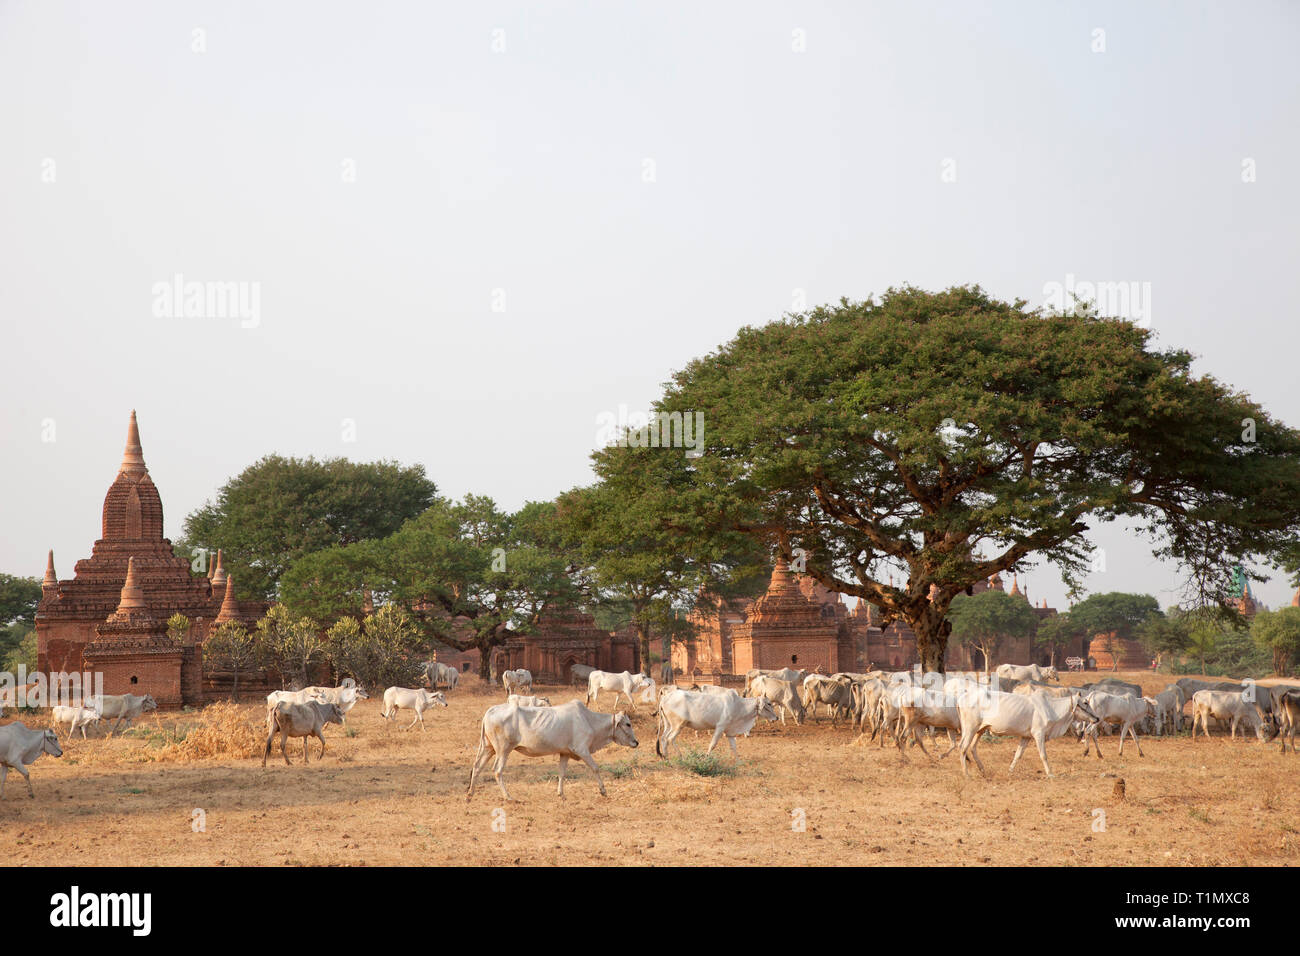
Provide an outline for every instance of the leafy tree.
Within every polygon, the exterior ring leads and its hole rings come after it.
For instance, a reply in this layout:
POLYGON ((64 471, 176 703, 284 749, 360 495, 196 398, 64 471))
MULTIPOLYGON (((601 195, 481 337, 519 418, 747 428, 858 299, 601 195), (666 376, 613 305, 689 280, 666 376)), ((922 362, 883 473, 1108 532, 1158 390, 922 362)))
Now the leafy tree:
POLYGON ((236 702, 239 698, 239 675, 255 670, 261 662, 262 655, 254 636, 249 634, 243 624, 237 621, 227 621, 219 625, 203 643, 203 654, 218 666, 231 672, 233 676, 232 697, 236 702))
POLYGON ((182 644, 186 643, 191 624, 189 617, 177 612, 168 619, 166 626, 167 636, 175 643, 182 644))
POLYGON ((1058 653, 1084 634, 1082 629, 1066 612, 1047 616, 1038 620, 1033 644, 1048 649, 1052 666, 1056 666, 1058 653))
POLYGON ((391 686, 413 686, 419 677, 420 668, 417 656, 423 646, 420 633, 405 610, 398 605, 388 604, 366 618, 363 625, 349 617, 340 618, 327 632, 326 649, 336 674, 340 677, 350 677, 360 685, 373 691, 391 686))
POLYGON ((1176 615, 1170 614, 1153 614, 1143 621, 1136 629, 1137 637, 1147 652, 1160 660, 1169 655, 1178 655, 1186 652, 1189 646, 1188 622, 1176 615))
POLYGON ((306 613, 323 625, 345 616, 364 617, 363 594, 370 593, 378 604, 399 604, 420 629, 429 648, 437 641, 459 650, 479 649, 481 677, 488 679, 492 652, 512 635, 533 629, 546 610, 572 606, 578 597, 565 555, 554 550, 554 505, 533 503, 513 515, 501 511, 490 498, 469 495, 460 503, 438 498, 431 507, 387 538, 322 551, 297 561, 284 579, 283 601, 297 613, 306 613))
POLYGON ((1031 636, 1037 632, 1038 620, 1031 606, 1024 599, 993 588, 973 596, 959 595, 953 601, 948 615, 952 625, 952 636, 961 643, 970 645, 980 650, 984 657, 984 669, 988 673, 1003 639, 1031 636))
POLYGON ((1072 607, 1069 612, 1072 621, 1083 630, 1088 638, 1100 638, 1107 652, 1112 656, 1113 662, 1112 670, 1117 670, 1120 656, 1119 641, 1135 639, 1140 629, 1149 618, 1161 614, 1158 602, 1153 596, 1118 592, 1106 592, 1093 595, 1072 607))
POLYGON ((1291 606, 1274 611, 1259 611, 1251 621, 1250 632, 1257 646, 1271 654, 1273 673, 1279 676, 1286 676, 1293 666, 1300 651, 1300 607, 1291 606))
POLYGON ((326 460, 287 458, 271 454, 224 484, 214 501, 188 515, 184 527, 184 542, 177 545, 179 553, 222 549, 225 567, 239 583, 240 593, 272 600, 284 573, 299 558, 333 546, 386 537, 396 532, 405 521, 418 515, 432 503, 437 490, 420 465, 404 467, 394 462, 354 463, 342 458, 326 460))
POLYGON ((1156 556, 1182 564, 1195 600, 1223 601, 1233 561, 1273 561, 1296 540, 1300 527, 1300 433, 1279 423, 1245 395, 1193 370, 1190 352, 1155 349, 1148 329, 1089 313, 1045 314, 993 299, 976 287, 932 293, 909 288, 889 291, 879 302, 842 302, 757 328, 745 328, 728 344, 677 373, 654 408, 657 415, 697 411, 706 425, 698 458, 657 449, 674 479, 693 488, 663 520, 683 534, 740 530, 788 555, 797 547, 808 555, 807 571, 828 588, 864 599, 880 608, 885 622, 904 618, 916 633, 924 667, 942 670, 952 600, 992 574, 1045 559, 1061 569, 1067 584, 1077 589, 1092 549, 1086 534, 1097 523, 1123 518, 1151 533, 1156 556), (892 587, 887 577, 901 568, 907 583, 892 587))
POLYGON ((36 611, 42 595, 41 579, 33 577, 19 577, 0 573, 0 627, 21 623, 33 625, 36 611))
POLYGON ((9 650, 4 658, 3 669, 12 674, 17 674, 24 666, 29 674, 36 671, 38 666, 38 656, 37 637, 34 631, 28 631, 21 638, 16 646, 9 650))
POLYGON ((325 659, 323 641, 316 625, 307 618, 293 615, 285 605, 278 604, 271 607, 267 613, 257 624, 257 637, 269 661, 282 676, 291 679, 294 686, 301 688, 311 684, 310 667, 325 659))

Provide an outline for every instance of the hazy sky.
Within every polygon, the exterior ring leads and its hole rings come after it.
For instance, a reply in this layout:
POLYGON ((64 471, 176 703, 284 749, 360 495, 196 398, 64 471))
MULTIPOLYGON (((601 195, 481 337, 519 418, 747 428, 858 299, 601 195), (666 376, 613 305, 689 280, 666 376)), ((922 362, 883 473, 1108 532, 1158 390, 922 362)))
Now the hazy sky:
MULTIPOLYGON (((138 409, 146 461, 163 497, 168 536, 228 478, 268 452, 421 462, 445 494, 486 493, 510 508, 588 482, 599 413, 646 407, 675 368, 795 305, 864 297, 906 282, 933 289, 977 281, 998 296, 1042 302, 1050 282, 1137 282, 1160 342, 1198 353, 1198 368, 1247 391, 1290 425, 1300 425, 1295 277, 1300 251, 1300 5, 1292 3, 625 3, 0 2, 0 343, 3 353, 0 572, 40 575, 50 546, 65 578, 99 535, 101 502, 120 461, 129 410, 138 409), (167 314, 154 289, 179 274, 187 281, 240 283, 259 296, 256 318, 167 314)), ((1130 533, 1112 526, 1097 533, 1107 566, 1088 580, 1091 590, 1148 590, 1169 604, 1179 578, 1130 533)), ((1063 587, 1050 568, 1029 573, 1030 596, 1063 607, 1063 587)), ((1291 597, 1280 575, 1257 592, 1274 607, 1291 597)))

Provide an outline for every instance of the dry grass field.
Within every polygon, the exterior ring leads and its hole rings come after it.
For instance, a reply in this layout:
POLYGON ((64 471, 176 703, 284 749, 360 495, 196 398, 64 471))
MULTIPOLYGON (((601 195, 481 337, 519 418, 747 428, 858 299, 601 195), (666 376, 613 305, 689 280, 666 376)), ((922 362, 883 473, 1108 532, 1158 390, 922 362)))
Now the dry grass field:
MULTIPOLYGON (((193 757, 207 747, 192 731, 206 714, 145 714, 137 734, 66 742, 64 758, 42 757, 31 770, 36 799, 29 799, 20 776, 11 772, 0 808, 0 852, 9 865, 421 865, 640 864, 1282 865, 1300 862, 1300 757, 1250 741, 1143 738, 1144 758, 1129 744, 1119 759, 1114 738, 1103 738, 1104 759, 1085 757, 1072 739, 1050 742, 1047 752, 1057 778, 1047 779, 1032 745, 1012 777, 1007 773, 1014 742, 993 739, 979 747, 990 776, 963 779, 955 756, 939 761, 853 741, 854 733, 824 722, 797 727, 763 723, 739 743, 741 760, 735 771, 709 777, 655 758, 654 723, 645 704, 634 721, 640 749, 609 748, 597 754, 610 796, 601 798, 589 770, 573 761, 563 802, 555 796, 557 760, 512 756, 506 778, 516 802, 505 804, 491 776, 468 804, 465 791, 483 709, 504 696, 469 679, 450 695, 450 707, 426 714, 427 730, 404 731, 382 720, 378 699, 360 702, 345 729, 330 725, 325 759, 302 765, 300 741, 290 743, 291 768, 274 752, 264 771, 259 757, 193 757), (190 822, 195 808, 204 810, 206 832, 194 832, 190 822), (807 819, 804 833, 791 828, 795 809, 807 819), (1095 811, 1105 812, 1105 830, 1094 832, 1095 811), (185 745, 167 742, 188 727, 185 745), (1119 778, 1126 781, 1122 800, 1114 794, 1119 778)), ((261 726, 262 705, 248 703, 212 739, 261 726)), ((1169 681, 1149 674, 1126 674, 1150 693, 1169 681)), ((569 689, 537 688, 558 703, 576 696, 569 689)), ((680 743, 702 750, 708 740, 686 731, 680 743)), ((724 770, 733 767, 724 741, 724 770)))

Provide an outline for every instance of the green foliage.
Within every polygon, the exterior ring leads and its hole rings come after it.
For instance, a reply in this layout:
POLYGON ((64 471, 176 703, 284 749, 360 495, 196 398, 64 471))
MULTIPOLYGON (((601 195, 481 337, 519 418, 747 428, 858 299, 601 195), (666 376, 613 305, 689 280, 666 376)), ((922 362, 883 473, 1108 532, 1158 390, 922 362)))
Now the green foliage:
POLYGON ((471 495, 457 503, 442 498, 387 538, 323 550, 297 561, 283 579, 284 605, 326 626, 346 616, 361 620, 365 613, 365 594, 371 594, 376 604, 395 604, 406 610, 429 648, 437 641, 459 650, 480 649, 480 675, 487 676, 491 653, 511 635, 532 629, 546 610, 573 606, 580 596, 568 572, 570 560, 556 545, 555 506, 533 502, 514 514, 503 513, 489 498, 471 495))
POLYGON ((419 679, 420 669, 418 655, 425 645, 419 631, 406 611, 397 604, 386 605, 365 619, 363 625, 349 617, 340 618, 327 632, 325 650, 337 677, 350 677, 369 691, 381 690, 389 686, 413 686, 419 679))
POLYGON ((1272 560, 1293 543, 1300 528, 1300 433, 1279 423, 1245 395, 1193 370, 1190 352, 1155 349, 1150 330, 1086 313, 1047 315, 993 299, 978 288, 954 288, 937 294, 906 287, 869 302, 846 301, 739 333, 734 340, 677 373, 654 410, 702 412, 707 426, 700 458, 655 448, 657 482, 682 491, 664 522, 684 534, 742 531, 787 553, 799 547, 809 556, 808 571, 828 588, 869 600, 890 620, 905 618, 917 633, 926 668, 941 663, 947 610, 955 597, 995 572, 1025 566, 1030 556, 1054 563, 1075 588, 1089 567, 1089 526, 1119 517, 1140 522, 1152 532, 1157 556, 1181 562, 1201 599, 1220 600, 1227 592, 1232 561, 1272 560), (1255 442, 1244 439, 1241 422, 1255 421, 1255 442), (901 569, 905 584, 887 583, 901 569))
POLYGON ((177 612, 168 619, 166 626, 167 636, 174 642, 178 644, 186 643, 191 624, 189 617, 177 612))
POLYGON ((716 755, 693 749, 683 748, 674 753, 666 762, 670 765, 704 777, 728 777, 736 775, 737 769, 733 764, 716 755))
POLYGON ((25 667, 28 673, 36 672, 38 664, 38 656, 37 637, 35 631, 30 629, 25 631, 16 644, 8 650, 3 659, 3 670, 14 674, 18 673, 20 667, 25 667))
POLYGON ((1250 624, 1250 633, 1257 647, 1269 653, 1274 674, 1284 676, 1290 673, 1300 652, 1300 607, 1290 606, 1274 611, 1259 611, 1250 624))
POLYGON ((257 640, 268 662, 287 680, 299 687, 311 685, 310 665, 325 660, 324 645, 317 626, 307 618, 293 615, 284 604, 276 604, 257 624, 257 640))
POLYGON ((34 616, 42 594, 41 580, 33 577, 19 577, 0 573, 0 627, 5 627, 20 623, 34 626, 34 616))
POLYGON ((404 467, 394 462, 354 463, 344 459, 299 459, 268 455, 221 487, 216 499, 188 516, 183 530, 187 554, 199 549, 222 550, 226 569, 234 578, 241 595, 273 599, 282 576, 295 561, 320 550, 390 536, 407 520, 420 514, 434 500, 436 489, 420 465, 404 467))
POLYGON ((233 672, 232 697, 238 701, 239 676, 259 667, 269 655, 263 652, 256 638, 248 633, 243 624, 237 621, 227 621, 217 626, 203 644, 204 657, 220 667, 233 672))
POLYGON ((986 670, 997 654, 998 647, 1004 639, 1023 637, 1035 634, 1038 627, 1038 619, 1029 603, 1020 597, 994 588, 973 596, 959 595, 953 601, 949 611, 953 638, 959 642, 979 648, 984 655, 986 670))
POLYGON ((1057 660, 1057 655, 1073 641, 1084 635, 1084 630, 1076 623, 1068 612, 1047 616, 1038 620, 1034 640, 1034 645, 1048 649, 1054 664, 1057 660))
POLYGON ((1160 615, 1159 602, 1149 595, 1114 592, 1106 592, 1093 595, 1073 606, 1069 611, 1070 619, 1090 637, 1112 632, 1120 639, 1134 639, 1142 625, 1154 615, 1160 615))

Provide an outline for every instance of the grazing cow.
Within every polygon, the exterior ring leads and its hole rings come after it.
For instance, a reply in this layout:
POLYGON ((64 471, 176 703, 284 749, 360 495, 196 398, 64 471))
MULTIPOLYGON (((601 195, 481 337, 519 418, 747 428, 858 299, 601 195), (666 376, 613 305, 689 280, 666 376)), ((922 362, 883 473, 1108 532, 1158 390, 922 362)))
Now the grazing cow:
POLYGON ((642 702, 655 703, 658 696, 654 679, 641 674, 634 674, 627 671, 616 673, 593 670, 588 678, 588 689, 585 702, 588 706, 598 704, 600 691, 614 691, 616 696, 615 705, 617 709, 620 696, 626 696, 632 711, 636 711, 633 694, 640 693, 642 702))
POLYGON ((331 703, 338 704, 344 716, 344 724, 346 724, 346 716, 360 699, 369 699, 363 688, 358 685, 352 684, 332 688, 317 686, 305 688, 305 692, 313 692, 318 699, 331 703))
POLYGON ((1098 718, 1081 696, 1076 694, 1066 698, 1052 698, 1042 694, 1022 695, 993 692, 968 691, 959 701, 962 736, 959 753, 963 773, 968 774, 966 758, 971 756, 982 774, 984 769, 976 750, 981 735, 986 732, 1002 736, 1013 736, 1021 738, 1008 772, 1013 771, 1031 738, 1037 746, 1046 776, 1053 776, 1047 761, 1045 745, 1047 741, 1062 736, 1076 719, 1095 722, 1098 718))
MULTIPOLYGON (((1136 697, 1095 689, 1085 696, 1088 705, 1100 721, 1120 726, 1119 756, 1122 755, 1126 735, 1131 736, 1138 749, 1139 756, 1143 756, 1134 725, 1146 717, 1155 715, 1156 704, 1145 697, 1136 697)), ((1088 751, 1088 744, 1085 740, 1085 756, 1088 751)), ((1095 735, 1088 738, 1095 743, 1095 735)))
POLYGON ((601 796, 607 795, 604 784, 592 754, 612 743, 633 748, 639 746, 629 717, 621 711, 608 715, 590 710, 578 701, 571 701, 558 707, 530 708, 507 703, 489 707, 482 719, 479 744, 467 791, 467 802, 472 796, 477 777, 489 760, 495 757, 493 771, 504 798, 510 800, 503 777, 509 755, 516 750, 528 756, 559 755, 559 772, 558 795, 563 798, 564 777, 568 761, 574 758, 582 760, 595 774, 601 796))
POLYGON ((549 698, 541 696, 529 696, 513 694, 508 697, 508 703, 512 703, 520 706, 537 707, 547 707, 552 706, 549 698))
POLYGON ((1025 681, 1030 680, 1041 683, 1052 681, 1059 682, 1059 676, 1055 667, 1042 667, 1036 664, 1028 665, 1001 664, 996 669, 997 676, 1018 681, 1025 681))
POLYGON ((854 687, 855 703, 855 713, 859 726, 859 732, 863 733, 870 727, 872 740, 879 729, 877 717, 880 699, 887 691, 887 687, 883 680, 874 678, 854 687))
POLYGON ((1281 745, 1282 753, 1286 752, 1287 741, 1290 740, 1292 753, 1296 753, 1295 740, 1296 733, 1300 726, 1300 692, 1284 688, 1282 694, 1274 699, 1274 710, 1281 738, 1281 745))
POLYGON ((1152 698, 1156 704, 1157 712, 1156 725, 1160 734, 1168 733, 1178 733, 1181 729, 1183 710, 1185 702, 1181 688, 1176 685, 1170 685, 1152 698))
POLYGON ((307 688, 299 690, 282 690, 270 692, 266 698, 268 712, 281 702, 299 704, 315 701, 323 701, 324 699, 320 692, 324 688, 307 688))
POLYGON ((52 722, 56 725, 69 724, 68 734, 69 740, 79 728, 86 740, 86 727, 91 724, 97 724, 101 716, 92 708, 81 706, 60 706, 52 707, 52 722))
POLYGON ((663 697, 660 702, 656 754, 666 757, 669 749, 684 727, 714 732, 706 753, 710 753, 724 735, 730 744, 734 759, 739 759, 735 737, 748 734, 760 717, 773 722, 777 715, 769 700, 763 697, 747 699, 736 695, 719 695, 679 690, 663 697))
POLYGON ((530 671, 522 669, 503 671, 501 678, 507 695, 518 693, 526 689, 528 693, 532 693, 532 676, 530 671))
POLYGON ((946 730, 950 746, 940 758, 946 757, 958 745, 952 731, 961 731, 960 709, 952 699, 921 688, 912 687, 895 690, 888 695, 897 706, 899 717, 899 729, 894 738, 901 753, 906 756, 903 741, 910 735, 926 756, 930 756, 918 732, 920 726, 946 730))
POLYGON ((127 694, 123 695, 99 695, 86 698, 83 705, 94 710, 104 718, 116 719, 109 732, 113 735, 124 720, 129 728, 133 720, 146 711, 157 710, 157 703, 150 693, 142 696, 127 694))
POLYGON ((764 675, 758 675, 748 682, 745 697, 764 697, 780 708, 781 723, 785 725, 785 716, 788 712, 794 719, 796 724, 802 724, 804 717, 804 708, 793 683, 764 675))
POLYGON ((277 702, 267 713, 268 730, 263 759, 263 769, 271 752, 273 739, 277 731, 281 736, 281 748, 286 764, 291 766, 286 747, 288 737, 302 737, 304 749, 304 763, 308 762, 308 738, 314 736, 321 741, 321 751, 318 759, 323 758, 326 746, 323 729, 327 723, 343 724, 343 713, 339 705, 319 700, 310 700, 304 703, 277 702))
POLYGON ((1201 726, 1205 736, 1209 737, 1208 722, 1209 717, 1230 722, 1231 738, 1235 740, 1237 726, 1243 722, 1254 729, 1261 743, 1270 740, 1277 732, 1277 725, 1267 717, 1258 700, 1251 702, 1244 700, 1241 693, 1228 690, 1199 690, 1192 696, 1193 718, 1192 736, 1195 741, 1197 726, 1201 726))
POLYGON ((832 726, 836 726, 838 717, 852 713, 853 703, 852 683, 849 679, 839 680, 818 674, 810 674, 804 679, 801 703, 806 708, 811 708, 813 718, 816 719, 816 707, 818 703, 827 705, 831 712, 832 726))
POLYGON ((414 710, 416 715, 411 724, 403 729, 409 729, 419 722, 423 731, 425 727, 423 719, 424 711, 435 706, 448 707, 445 695, 442 691, 431 691, 425 688, 412 689, 395 687, 388 687, 384 693, 382 716, 387 720, 394 719, 398 710, 405 708, 414 710))
POLYGON ((30 797, 34 798, 28 767, 44 754, 58 757, 63 755, 55 730, 49 729, 29 729, 20 721, 0 727, 0 798, 2 798, 7 774, 10 768, 16 769, 24 776, 30 797))

